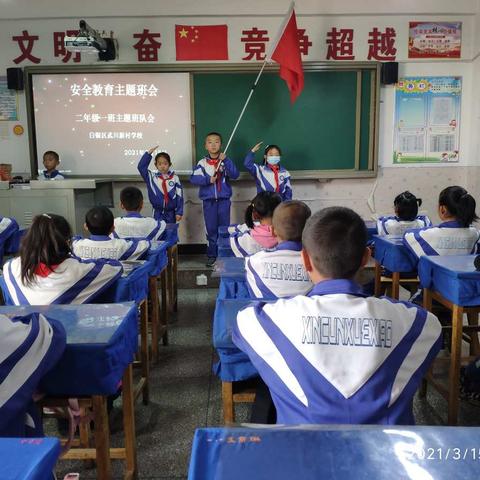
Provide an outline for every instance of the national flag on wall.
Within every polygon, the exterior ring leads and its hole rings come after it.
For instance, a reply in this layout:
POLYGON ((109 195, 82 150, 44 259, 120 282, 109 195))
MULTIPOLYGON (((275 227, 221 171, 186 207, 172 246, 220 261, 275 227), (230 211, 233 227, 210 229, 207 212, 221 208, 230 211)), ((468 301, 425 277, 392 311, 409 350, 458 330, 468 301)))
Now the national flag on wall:
POLYGON ((294 103, 296 99, 300 94, 304 86, 304 78, 298 34, 295 12, 293 8, 285 24, 285 27, 271 57, 275 61, 280 64, 280 77, 285 81, 290 92, 291 103, 294 103))
POLYGON ((190 25, 175 25, 176 61, 193 60, 228 60, 228 32, 227 25, 204 25, 200 26, 190 25))

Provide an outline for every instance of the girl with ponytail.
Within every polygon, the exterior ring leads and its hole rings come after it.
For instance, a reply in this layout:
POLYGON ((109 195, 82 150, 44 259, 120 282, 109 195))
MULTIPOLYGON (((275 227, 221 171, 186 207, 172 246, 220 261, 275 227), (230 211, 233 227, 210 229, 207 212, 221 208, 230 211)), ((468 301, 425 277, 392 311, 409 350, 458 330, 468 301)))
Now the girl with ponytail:
POLYGON ((20 244, 20 256, 9 261, 3 266, 4 284, 4 295, 7 304, 24 305, 74 304, 88 303, 101 293, 121 275, 122 269, 120 262, 113 260, 95 260, 83 261, 71 254, 71 228, 65 218, 54 214, 43 214, 34 217, 32 224, 20 244))
POLYGON ((439 197, 438 214, 442 222, 438 226, 408 231, 404 234, 404 244, 418 257, 425 255, 460 255, 473 253, 476 244, 479 238, 479 233, 472 223, 478 220, 475 210, 476 206, 475 199, 463 188, 459 186, 450 186, 441 191, 439 197))
POLYGON ((278 243, 272 229, 272 219, 274 210, 282 201, 281 197, 278 193, 272 192, 260 192, 252 201, 247 208, 245 214, 245 223, 249 230, 245 232, 241 232, 234 234, 230 237, 230 245, 236 257, 247 257, 261 250, 273 247, 278 243))

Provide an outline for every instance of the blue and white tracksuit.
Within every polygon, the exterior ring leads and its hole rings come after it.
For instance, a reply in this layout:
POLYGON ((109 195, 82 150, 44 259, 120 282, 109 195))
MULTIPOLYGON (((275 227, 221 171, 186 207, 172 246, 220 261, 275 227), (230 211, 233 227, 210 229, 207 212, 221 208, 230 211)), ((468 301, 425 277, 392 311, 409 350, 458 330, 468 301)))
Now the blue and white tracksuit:
POLYGON ((128 212, 125 216, 114 218, 114 231, 111 235, 115 238, 143 238, 152 241, 157 241, 161 239, 166 227, 166 222, 163 220, 156 220, 151 217, 143 217, 140 213, 134 212, 128 212))
POLYGON ((233 342, 246 353, 269 388, 277 411, 277 424, 410 424, 414 422, 412 407, 413 397, 422 379, 441 347, 441 325, 434 315, 413 304, 393 301, 387 298, 365 297, 360 286, 349 280, 326 280, 315 285, 308 295, 250 306, 239 312, 232 333, 233 342))
POLYGON ((82 259, 112 259, 122 261, 140 260, 146 258, 151 245, 149 240, 134 239, 128 240, 121 238, 111 238, 105 235, 90 235, 90 238, 75 239, 72 243, 72 252, 78 257, 82 259))
POLYGON ((14 305, 39 305, 62 304, 81 304, 91 302, 120 277, 123 271, 121 263, 116 260, 84 260, 74 257, 68 258, 46 275, 37 274, 31 284, 23 285, 21 278, 21 260, 19 256, 6 263, 2 270, 6 287, 11 300, 14 305))
POLYGON ((5 244, 8 239, 19 230, 19 226, 14 218, 5 217, 1 217, 0 224, 0 246, 5 244))
POLYGON ((479 238, 479 233, 475 227, 463 227, 456 221, 443 222, 439 225, 417 230, 407 231, 404 235, 403 242, 413 253, 416 257, 420 257, 424 255, 467 255, 473 253, 477 242, 479 238))
POLYGON ((408 230, 430 227, 432 223, 428 216, 424 215, 420 215, 411 221, 400 220, 397 216, 382 216, 377 221, 377 229, 379 237, 388 235, 401 236, 408 230))
POLYGON ((178 177, 172 169, 166 174, 162 174, 157 171, 152 171, 148 168, 153 156, 146 151, 140 160, 137 168, 146 184, 148 193, 149 200, 153 207, 153 215, 156 220, 163 220, 167 223, 176 223, 176 215, 183 216, 183 208, 184 204, 183 195, 183 189, 178 177))
POLYGON ((47 170, 43 170, 38 176, 38 180, 64 180, 65 178, 58 170, 54 170, 51 172, 49 174, 47 170))
POLYGON ((314 287, 304 267, 301 257, 302 244, 300 242, 286 241, 281 243, 275 248, 259 252, 247 258, 245 262, 247 285, 251 298, 263 298, 268 299, 286 297, 305 294, 314 287))
POLYGON ((214 184, 211 183, 211 177, 215 175, 215 171, 217 163, 216 160, 205 157, 198 162, 190 178, 191 183, 199 187, 199 196, 203 203, 203 210, 208 242, 207 251, 207 257, 217 257, 218 226, 230 226, 230 213, 232 190, 230 183, 230 179, 237 179, 239 176, 239 172, 232 160, 227 157, 221 162, 218 171, 218 181, 214 184))
POLYGON ((64 351, 66 343, 66 333, 61 323, 55 320, 46 319, 44 315, 36 313, 25 316, 10 318, 4 315, 0 316, 0 437, 43 437, 42 421, 38 414, 38 408, 34 405, 33 396, 40 382, 46 373, 54 367, 61 357, 64 351))
POLYGON ((244 163, 246 170, 252 175, 255 180, 258 194, 263 191, 278 192, 281 196, 283 201, 292 199, 292 191, 290 181, 290 173, 284 167, 280 166, 259 165, 255 163, 255 153, 250 151, 245 158, 244 163))

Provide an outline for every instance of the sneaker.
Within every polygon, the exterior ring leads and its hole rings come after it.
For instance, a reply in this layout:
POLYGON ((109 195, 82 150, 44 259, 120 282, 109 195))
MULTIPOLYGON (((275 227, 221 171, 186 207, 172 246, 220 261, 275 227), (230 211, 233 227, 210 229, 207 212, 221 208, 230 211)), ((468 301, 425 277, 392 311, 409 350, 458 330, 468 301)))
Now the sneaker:
POLYGON ((209 257, 207 258, 206 267, 210 268, 214 266, 216 259, 215 257, 209 257))

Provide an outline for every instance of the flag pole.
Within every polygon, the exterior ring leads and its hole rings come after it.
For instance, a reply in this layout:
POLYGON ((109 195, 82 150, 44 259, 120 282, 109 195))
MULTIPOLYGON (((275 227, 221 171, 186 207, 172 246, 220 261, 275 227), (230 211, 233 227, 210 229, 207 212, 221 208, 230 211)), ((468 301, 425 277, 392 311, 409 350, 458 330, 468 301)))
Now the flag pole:
MULTIPOLYGON (((295 5, 295 1, 292 1, 283 22, 282 26, 279 30, 277 37, 270 47, 268 54, 265 59, 257 76, 251 88, 248 96, 235 125, 232 131, 224 151, 226 153, 230 145, 234 135, 238 127, 251 98, 256 87, 267 63, 271 61, 271 57, 281 37, 282 36, 289 19, 292 11, 295 5)), ((220 165, 220 163, 217 167, 217 171, 220 165)))

